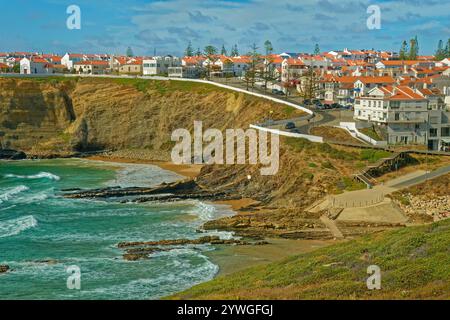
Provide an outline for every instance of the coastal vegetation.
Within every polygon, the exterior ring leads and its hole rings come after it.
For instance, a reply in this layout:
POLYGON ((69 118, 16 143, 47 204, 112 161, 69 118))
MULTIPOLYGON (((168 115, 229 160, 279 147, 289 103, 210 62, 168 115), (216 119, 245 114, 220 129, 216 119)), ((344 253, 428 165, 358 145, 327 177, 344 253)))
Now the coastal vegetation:
POLYGON ((448 268, 450 261, 450 220, 421 226, 404 228, 362 237, 358 239, 320 249, 310 253, 291 257, 279 262, 252 268, 202 284, 172 297, 174 299, 340 299, 450 299, 450 272, 448 268), (371 265, 378 265, 381 270, 381 290, 367 290, 366 279, 370 276, 366 269, 371 265))

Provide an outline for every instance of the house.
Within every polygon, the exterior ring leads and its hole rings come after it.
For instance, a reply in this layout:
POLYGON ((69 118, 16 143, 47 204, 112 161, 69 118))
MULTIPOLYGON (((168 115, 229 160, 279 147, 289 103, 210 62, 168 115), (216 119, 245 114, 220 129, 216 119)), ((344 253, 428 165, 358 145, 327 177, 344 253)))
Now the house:
POLYGON ((20 73, 23 74, 44 74, 46 73, 45 66, 49 62, 43 58, 33 57, 29 59, 27 58, 22 58, 20 61, 20 73))
POLYGON ((168 77, 177 78, 185 78, 196 79, 200 77, 203 69, 201 67, 197 66, 180 66, 178 67, 169 67, 168 70, 168 77))
POLYGON ((154 57, 150 59, 143 59, 143 75, 151 75, 168 74, 168 67, 176 67, 181 66, 181 62, 179 58, 168 55, 169 56, 154 57))
POLYGON ((439 89, 433 89, 433 90, 426 88, 420 88, 422 89, 417 89, 428 101, 428 110, 444 110, 446 109, 445 98, 444 94, 441 93, 439 89))
POLYGON ((446 66, 450 66, 450 58, 446 58, 441 61, 440 62, 441 65, 446 66))
POLYGON ((10 68, 7 64, 3 63, 0 62, 0 73, 5 73, 9 71, 10 69, 10 68))
POLYGON ((323 99, 325 104, 329 104, 338 103, 342 105, 346 105, 353 102, 353 98, 354 84, 358 78, 351 76, 337 76, 329 74, 325 74, 319 82, 319 93, 317 97, 319 99, 323 99))
POLYGON ((396 81, 395 79, 389 76, 384 76, 380 77, 358 77, 354 84, 354 91, 355 95, 353 96, 357 97, 365 94, 372 89, 379 86, 393 85, 396 81))
POLYGON ((66 66, 67 68, 67 69, 71 70, 74 68, 74 64, 86 60, 83 54, 67 53, 62 57, 61 62, 61 64, 66 66))
POLYGON ((142 71, 143 67, 142 60, 132 60, 120 66, 118 70, 119 74, 138 75, 142 75, 142 71))
POLYGON ((93 61, 82 61, 76 62, 73 64, 73 68, 77 74, 89 74, 96 75, 107 74, 109 70, 110 64, 106 61, 97 60, 93 61))
POLYGON ((44 66, 45 73, 50 74, 63 74, 68 72, 67 66, 59 64, 53 64, 49 63, 44 66))
POLYGON ((375 64, 375 66, 381 76, 386 76, 397 77, 407 73, 410 68, 420 65, 421 61, 407 60, 383 60, 375 64))
MULTIPOLYGON (((251 63, 251 58, 248 56, 239 56, 230 58, 232 60, 233 64, 233 70, 234 76, 238 77, 242 77, 249 68, 249 67, 251 63)), ((276 59, 273 60, 274 65, 281 64, 281 62, 276 59)))
POLYGON ((354 117, 356 120, 370 122, 380 127, 381 130, 386 133, 386 138, 389 144, 420 144, 424 145, 428 144, 428 122, 429 118, 428 101, 423 95, 411 88, 406 86, 387 86, 374 88, 365 95, 356 98, 354 109, 354 117))
POLYGON ((289 58, 282 61, 282 69, 281 80, 283 83, 287 83, 300 79, 304 72, 308 69, 304 62, 299 59, 289 58))

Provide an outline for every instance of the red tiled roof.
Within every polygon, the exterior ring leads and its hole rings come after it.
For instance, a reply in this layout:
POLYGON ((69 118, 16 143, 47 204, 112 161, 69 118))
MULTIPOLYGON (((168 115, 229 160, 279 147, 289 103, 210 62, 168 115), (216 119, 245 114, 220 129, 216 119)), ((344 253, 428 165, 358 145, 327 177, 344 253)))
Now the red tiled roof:
POLYGON ((396 82, 395 79, 389 76, 383 76, 379 77, 360 77, 357 79, 364 83, 387 84, 393 84, 396 82))
POLYGON ((48 61, 42 58, 33 57, 31 61, 34 63, 42 63, 47 64, 48 62, 48 61))
POLYGON ((391 96, 387 98, 390 100, 427 100, 423 96, 417 93, 411 88, 407 86, 396 86, 398 87, 391 86, 387 86, 385 87, 380 87, 381 91, 382 90, 389 95, 391 96))
POLYGON ((101 66, 99 65, 108 66, 109 64, 109 62, 105 61, 95 60, 92 60, 88 61, 84 61, 76 62, 75 65, 96 65, 101 66))

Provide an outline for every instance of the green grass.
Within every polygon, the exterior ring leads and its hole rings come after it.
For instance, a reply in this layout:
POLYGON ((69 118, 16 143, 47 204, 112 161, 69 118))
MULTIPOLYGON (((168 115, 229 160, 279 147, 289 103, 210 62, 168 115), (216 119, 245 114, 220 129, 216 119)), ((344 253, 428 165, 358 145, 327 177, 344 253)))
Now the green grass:
POLYGON ((356 181, 356 180, 349 177, 344 177, 343 176, 342 181, 344 188, 344 190, 349 191, 353 191, 366 189, 367 187, 364 183, 356 181))
POLYGON ((388 158, 393 154, 391 153, 383 150, 365 149, 366 150, 362 150, 360 156, 360 160, 365 161, 367 161, 371 163, 374 163, 384 158, 388 158))
POLYGON ((176 299, 435 299, 450 299, 450 220, 429 225, 405 228, 362 237, 358 239, 320 249, 310 253, 291 257, 279 262, 252 268, 202 284, 172 297, 176 299), (371 264, 381 267, 381 290, 368 290, 366 284, 368 276, 367 269, 371 264))
POLYGON ((359 129, 360 132, 364 134, 377 141, 381 141, 383 140, 378 134, 372 127, 367 128, 359 129))

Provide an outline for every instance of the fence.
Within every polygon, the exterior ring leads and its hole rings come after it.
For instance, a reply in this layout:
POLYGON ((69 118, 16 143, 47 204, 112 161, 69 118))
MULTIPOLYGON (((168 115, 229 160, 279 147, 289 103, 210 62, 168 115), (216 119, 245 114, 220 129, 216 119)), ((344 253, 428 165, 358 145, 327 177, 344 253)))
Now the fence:
POLYGON ((385 196, 384 194, 381 194, 377 196, 372 198, 373 199, 360 200, 354 199, 356 200, 341 200, 334 197, 331 198, 331 204, 332 208, 340 208, 338 209, 347 208, 360 208, 372 206, 380 203, 384 202, 385 196))

